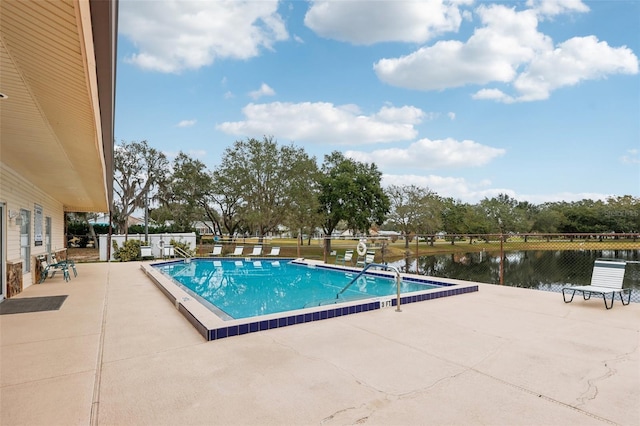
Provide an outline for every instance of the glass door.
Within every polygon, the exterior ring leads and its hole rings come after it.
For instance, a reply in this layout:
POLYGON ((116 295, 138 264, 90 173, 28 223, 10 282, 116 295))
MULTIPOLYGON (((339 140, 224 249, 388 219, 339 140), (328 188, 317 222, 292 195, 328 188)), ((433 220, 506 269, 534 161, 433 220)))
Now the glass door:
POLYGON ((0 300, 4 299, 4 291, 6 284, 6 274, 5 269, 6 257, 5 253, 6 241, 6 229, 7 223, 5 203, 0 203, 0 300))
POLYGON ((30 272, 30 258, 31 236, 30 230, 31 224, 31 220, 30 211, 21 208, 20 212, 20 216, 21 221, 20 228, 20 235, 21 257, 23 261, 23 274, 30 272))

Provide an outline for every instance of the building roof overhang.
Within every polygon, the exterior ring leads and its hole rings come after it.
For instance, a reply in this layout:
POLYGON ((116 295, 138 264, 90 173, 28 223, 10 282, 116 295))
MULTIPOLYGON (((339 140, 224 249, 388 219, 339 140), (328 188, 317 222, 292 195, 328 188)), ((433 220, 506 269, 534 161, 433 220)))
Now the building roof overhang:
POLYGON ((92 212, 109 211, 113 190, 113 143, 118 0, 73 0, 39 1, 1 0, 0 5, 0 92, 6 96, 0 100, 0 161, 7 167, 22 176, 63 205, 65 211, 92 212))

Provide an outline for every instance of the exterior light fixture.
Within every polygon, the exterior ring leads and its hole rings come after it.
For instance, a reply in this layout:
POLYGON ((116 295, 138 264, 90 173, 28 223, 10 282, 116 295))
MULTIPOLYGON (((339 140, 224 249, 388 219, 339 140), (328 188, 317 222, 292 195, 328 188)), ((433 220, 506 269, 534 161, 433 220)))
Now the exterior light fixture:
POLYGON ((20 226, 22 223, 22 219, 20 215, 20 212, 15 210, 9 210, 8 213, 8 217, 10 221, 13 220, 15 225, 16 225, 20 226))

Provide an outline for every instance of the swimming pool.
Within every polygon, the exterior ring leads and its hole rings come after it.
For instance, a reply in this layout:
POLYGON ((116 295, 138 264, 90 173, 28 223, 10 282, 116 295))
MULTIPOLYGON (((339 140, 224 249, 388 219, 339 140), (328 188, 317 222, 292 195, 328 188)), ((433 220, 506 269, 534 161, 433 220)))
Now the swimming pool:
MULTIPOLYGON (((182 285, 195 297, 200 297, 215 307, 216 311, 224 320, 246 318, 306 308, 380 296, 391 296, 397 293, 397 285, 394 276, 366 274, 358 277, 356 271, 322 268, 310 268, 306 265, 290 262, 255 260, 250 261, 238 260, 222 260, 196 259, 188 263, 178 262, 154 266, 160 271, 182 285), (353 284, 340 293, 354 279, 353 284)), ((401 293, 409 293, 433 289, 439 286, 422 282, 402 281, 401 293)))
POLYGON ((397 306, 397 300, 404 304, 478 291, 477 284, 456 280, 440 279, 401 273, 401 297, 397 299, 395 273, 379 270, 369 270, 340 295, 340 291, 358 275, 360 269, 325 264, 321 262, 301 259, 215 259, 193 259, 188 262, 182 260, 150 264, 143 263, 141 268, 207 340, 215 340, 227 337, 374 310, 397 306))

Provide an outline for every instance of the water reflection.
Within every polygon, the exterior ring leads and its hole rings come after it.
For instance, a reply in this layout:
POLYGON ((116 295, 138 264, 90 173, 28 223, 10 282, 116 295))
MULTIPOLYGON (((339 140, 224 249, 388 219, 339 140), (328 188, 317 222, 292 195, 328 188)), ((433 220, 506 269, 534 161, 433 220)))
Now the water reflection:
MULTIPOLYGON (((505 253, 504 270, 504 285, 541 289, 553 289, 557 291, 565 284, 584 285, 590 284, 594 261, 598 258, 613 258, 631 261, 640 261, 640 250, 591 250, 561 251, 518 251, 505 253)), ((497 284, 500 282, 500 253, 483 251, 481 252, 424 256, 417 258, 408 258, 390 263, 404 272, 417 273, 425 275, 497 284)), ((627 264, 623 287, 636 289, 635 294, 640 293, 640 264, 627 264)))

